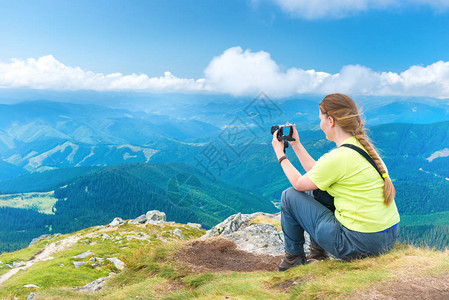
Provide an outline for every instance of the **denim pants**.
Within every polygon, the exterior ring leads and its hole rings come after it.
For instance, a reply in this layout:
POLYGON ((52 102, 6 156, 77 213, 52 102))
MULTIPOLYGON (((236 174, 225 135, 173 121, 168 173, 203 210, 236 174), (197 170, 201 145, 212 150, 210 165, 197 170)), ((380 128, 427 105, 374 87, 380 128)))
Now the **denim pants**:
POLYGON ((310 192, 300 192, 291 187, 283 191, 281 198, 281 222, 285 243, 285 250, 291 254, 299 255, 304 253, 304 229, 314 239, 319 246, 336 257, 345 260, 378 255, 390 250, 396 241, 400 229, 396 226, 384 231, 371 233, 364 233, 351 230, 343 226, 336 218, 332 210, 333 204, 329 205, 326 201, 319 202, 319 196, 316 200, 310 192))

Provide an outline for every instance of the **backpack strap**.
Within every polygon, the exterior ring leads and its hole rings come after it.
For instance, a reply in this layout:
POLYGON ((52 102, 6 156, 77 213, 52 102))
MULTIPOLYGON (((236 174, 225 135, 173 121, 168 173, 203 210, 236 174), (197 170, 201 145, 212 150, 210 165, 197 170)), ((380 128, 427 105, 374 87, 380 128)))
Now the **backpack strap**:
POLYGON ((359 147, 351 144, 343 144, 340 146, 343 146, 349 148, 350 148, 356 151, 368 160, 370 163, 376 170, 384 181, 385 179, 381 172, 378 168, 372 157, 366 152, 359 147))

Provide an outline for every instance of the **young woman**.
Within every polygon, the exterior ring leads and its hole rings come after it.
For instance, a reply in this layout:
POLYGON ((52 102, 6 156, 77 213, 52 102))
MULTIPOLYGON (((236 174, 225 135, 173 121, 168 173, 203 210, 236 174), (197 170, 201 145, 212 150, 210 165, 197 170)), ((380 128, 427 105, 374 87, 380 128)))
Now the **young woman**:
POLYGON ((284 271, 291 267, 307 263, 303 247, 305 229, 312 238, 309 260, 326 258, 324 250, 341 259, 346 260, 381 254, 391 249, 397 238, 399 231, 397 225, 400 219, 394 199, 395 189, 384 164, 366 135, 357 107, 351 98, 343 94, 330 94, 325 97, 319 105, 320 111, 320 126, 328 140, 335 142, 337 148, 324 155, 317 162, 310 156, 301 143, 295 125, 293 125, 293 140, 290 144, 307 174, 301 175, 283 154, 283 141, 278 141, 276 137, 277 131, 273 135, 272 146, 281 165, 292 186, 283 192, 281 198, 281 222, 285 240, 285 256, 279 267, 279 271, 284 271), (374 166, 367 159, 372 158, 374 166), (364 153, 359 153, 354 146, 364 153))

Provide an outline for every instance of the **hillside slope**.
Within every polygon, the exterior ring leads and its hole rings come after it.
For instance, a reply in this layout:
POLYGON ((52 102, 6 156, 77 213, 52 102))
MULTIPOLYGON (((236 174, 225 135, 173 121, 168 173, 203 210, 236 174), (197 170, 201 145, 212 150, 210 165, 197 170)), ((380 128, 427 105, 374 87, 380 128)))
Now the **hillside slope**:
POLYGON ((134 221, 121 224, 92 227, 67 235, 55 235, 41 241, 28 248, 12 253, 4 253, 0 257, 0 298, 26 297, 32 293, 37 293, 36 299, 134 299, 138 298, 153 299, 294 299, 365 299, 369 298, 382 299, 420 299, 424 298, 445 299, 449 296, 449 250, 444 252, 398 244, 387 255, 348 262, 329 260, 294 268, 286 272, 278 273, 276 267, 282 257, 258 256, 236 249, 232 242, 217 237, 197 239, 206 232, 193 224, 188 225, 158 221, 139 224, 134 221), (14 264, 15 268, 11 269, 6 265, 14 264))

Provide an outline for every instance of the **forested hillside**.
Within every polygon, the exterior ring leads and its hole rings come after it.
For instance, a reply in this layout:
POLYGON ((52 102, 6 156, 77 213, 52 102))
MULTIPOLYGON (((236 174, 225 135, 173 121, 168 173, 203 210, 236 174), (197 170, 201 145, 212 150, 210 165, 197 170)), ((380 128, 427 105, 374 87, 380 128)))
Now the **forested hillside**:
POLYGON ((64 180, 65 185, 55 189, 55 195, 59 200, 55 205, 53 210, 55 215, 46 215, 31 211, 25 215, 20 213, 24 210, 4 209, 5 215, 1 221, 9 226, 0 226, 3 236, 3 246, 0 251, 13 250, 27 245, 32 238, 51 231, 64 233, 95 225, 109 223, 114 217, 132 218, 154 209, 166 212, 170 221, 201 223, 204 228, 209 228, 223 220, 227 216, 240 212, 249 213, 258 211, 273 212, 277 211, 274 205, 266 198, 243 188, 219 181, 213 183, 208 179, 196 168, 185 163, 156 164, 135 163, 137 164, 125 164, 104 168, 78 177, 68 183, 64 180), (34 222, 29 222, 30 214, 34 222))

